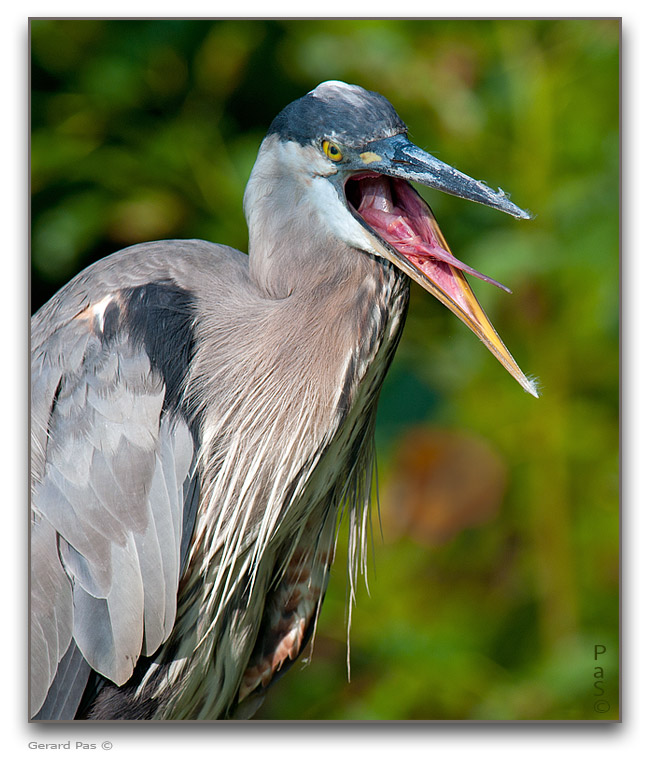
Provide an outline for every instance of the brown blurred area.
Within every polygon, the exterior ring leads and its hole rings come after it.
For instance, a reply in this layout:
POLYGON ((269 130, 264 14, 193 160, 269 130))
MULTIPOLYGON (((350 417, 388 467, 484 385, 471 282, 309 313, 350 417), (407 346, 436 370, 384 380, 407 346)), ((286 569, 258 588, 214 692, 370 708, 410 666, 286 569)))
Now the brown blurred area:
POLYGON ((440 429, 416 428, 408 431, 400 441, 394 461, 389 465, 386 487, 380 497, 383 533, 386 540, 390 541, 405 535, 422 545, 438 546, 452 539, 462 530, 481 525, 494 519, 501 509, 506 485, 506 466, 503 460, 488 442, 465 432, 440 429))

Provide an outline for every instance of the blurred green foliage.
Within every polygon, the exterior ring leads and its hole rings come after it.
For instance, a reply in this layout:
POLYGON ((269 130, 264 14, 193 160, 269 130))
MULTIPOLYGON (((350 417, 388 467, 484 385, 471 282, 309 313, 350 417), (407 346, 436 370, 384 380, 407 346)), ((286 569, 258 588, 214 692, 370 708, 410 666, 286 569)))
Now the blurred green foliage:
POLYGON ((198 237, 246 249, 247 233, 241 207, 244 186, 269 122, 284 105, 326 79, 343 79, 386 94, 410 128, 412 140, 470 175, 509 190, 515 202, 535 213, 533 222, 518 222, 486 208, 424 190, 456 255, 513 288, 512 297, 477 281, 475 291, 522 368, 540 376, 542 399, 527 397, 464 326, 415 285, 405 334, 382 395, 377 433, 383 536, 375 519, 368 597, 361 581, 352 615, 349 681, 346 672, 347 575, 343 534, 309 667, 295 666, 271 691, 259 719, 617 719, 618 715, 618 397, 619 23, 615 20, 325 20, 313 21, 174 21, 35 20, 31 22, 32 303, 34 310, 79 269, 120 247, 152 238, 198 237), (487 513, 467 482, 486 485, 487 513), (607 646, 607 654, 594 662, 595 644, 607 646), (603 679, 593 677, 596 664, 604 668, 603 679), (598 700, 606 700, 610 708, 598 713, 598 700))

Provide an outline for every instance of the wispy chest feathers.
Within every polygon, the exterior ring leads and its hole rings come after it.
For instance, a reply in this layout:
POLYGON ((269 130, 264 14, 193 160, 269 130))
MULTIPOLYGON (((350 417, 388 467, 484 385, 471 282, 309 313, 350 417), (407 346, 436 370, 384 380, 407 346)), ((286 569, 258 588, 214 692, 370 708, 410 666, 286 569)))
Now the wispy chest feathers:
MULTIPOLYGON (((199 348, 194 359, 187 397, 203 421, 199 469, 205 474, 186 586, 190 590, 181 603, 181 615, 199 622, 192 635, 181 639, 178 663, 199 659, 206 665, 194 671, 203 673, 226 653, 220 643, 225 636, 251 647, 254 641, 243 629, 250 624, 251 609, 264 604, 262 589, 268 589, 272 579, 280 579, 305 530, 326 536, 328 546, 339 511, 347 502, 351 524, 350 565, 352 582, 364 565, 368 512, 372 482, 374 418, 378 391, 398 339, 408 294, 405 278, 388 264, 354 251, 354 264, 343 256, 330 261, 329 271, 308 290, 297 290, 280 299, 262 298, 252 291, 249 303, 239 304, 240 318, 235 323, 222 314, 206 317, 197 327, 199 348), (193 388, 219 387, 218 397, 193 396, 193 388), (243 606, 241 615, 232 615, 233 606, 243 606)), ((193 671, 183 666, 178 677, 193 671)), ((246 665, 246 657, 240 657, 241 669, 246 665)), ((236 680, 242 672, 227 676, 236 680)))

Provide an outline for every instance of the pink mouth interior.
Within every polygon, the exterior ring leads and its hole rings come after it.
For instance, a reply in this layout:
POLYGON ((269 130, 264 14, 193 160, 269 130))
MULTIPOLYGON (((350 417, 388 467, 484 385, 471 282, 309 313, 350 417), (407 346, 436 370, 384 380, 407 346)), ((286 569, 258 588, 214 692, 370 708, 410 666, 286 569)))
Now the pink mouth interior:
POLYGON ((461 295, 451 267, 463 271, 511 293, 507 287, 460 261, 442 246, 434 227, 431 212, 426 204, 406 181, 377 174, 370 174, 348 180, 346 191, 349 202, 380 237, 391 245, 432 281, 458 302, 461 295))

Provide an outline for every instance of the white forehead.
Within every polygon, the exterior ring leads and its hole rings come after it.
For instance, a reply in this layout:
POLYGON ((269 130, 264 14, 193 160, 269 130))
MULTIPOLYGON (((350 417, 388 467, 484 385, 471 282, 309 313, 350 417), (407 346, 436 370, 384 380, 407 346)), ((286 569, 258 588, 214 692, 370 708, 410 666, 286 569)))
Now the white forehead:
POLYGON ((329 80, 320 84, 308 94, 314 94, 320 100, 326 101, 335 98, 339 100, 343 99, 353 105, 358 105, 364 102, 364 96, 367 96, 367 92, 361 87, 357 85, 351 85, 341 81, 333 80, 329 80))

